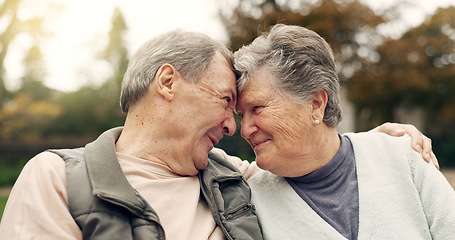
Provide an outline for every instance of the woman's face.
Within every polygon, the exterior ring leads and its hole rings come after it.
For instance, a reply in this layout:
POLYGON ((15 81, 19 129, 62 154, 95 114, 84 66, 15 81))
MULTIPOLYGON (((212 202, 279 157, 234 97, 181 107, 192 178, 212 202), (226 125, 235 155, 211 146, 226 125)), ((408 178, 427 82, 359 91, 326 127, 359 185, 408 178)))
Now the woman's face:
POLYGON ((239 95, 238 99, 237 112, 242 119, 241 130, 242 137, 246 139, 255 152, 257 165, 263 169, 270 171, 278 175, 285 176, 289 169, 295 166, 302 166, 301 161, 311 157, 313 148, 311 140, 315 133, 312 117, 313 108, 311 104, 298 104, 286 97, 281 95, 271 87, 270 82, 272 75, 267 69, 262 68, 253 75, 250 81, 239 95))

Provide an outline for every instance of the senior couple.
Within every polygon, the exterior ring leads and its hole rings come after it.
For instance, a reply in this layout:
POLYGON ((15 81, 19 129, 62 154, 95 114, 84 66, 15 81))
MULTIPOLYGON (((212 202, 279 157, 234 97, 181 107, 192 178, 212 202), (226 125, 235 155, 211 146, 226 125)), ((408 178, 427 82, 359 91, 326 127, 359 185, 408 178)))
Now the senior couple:
POLYGON ((6 239, 306 239, 448 239, 455 235, 455 193, 439 171, 429 161, 436 160, 428 139, 410 125, 386 124, 369 133, 339 135, 335 128, 341 119, 339 100, 339 85, 332 53, 327 43, 315 33, 302 27, 278 25, 233 55, 226 47, 202 34, 182 31, 171 31, 147 42, 137 50, 130 62, 122 84, 121 107, 127 115, 124 127, 108 130, 83 148, 51 150, 39 154, 27 163, 11 192, 0 227, 0 237, 6 239), (234 108, 242 119, 241 133, 255 151, 256 161, 251 164, 214 147, 224 135, 231 135, 235 133, 234 108), (412 136, 392 137, 378 131, 401 136, 405 132, 412 136), (237 82, 233 67, 241 73, 237 82))

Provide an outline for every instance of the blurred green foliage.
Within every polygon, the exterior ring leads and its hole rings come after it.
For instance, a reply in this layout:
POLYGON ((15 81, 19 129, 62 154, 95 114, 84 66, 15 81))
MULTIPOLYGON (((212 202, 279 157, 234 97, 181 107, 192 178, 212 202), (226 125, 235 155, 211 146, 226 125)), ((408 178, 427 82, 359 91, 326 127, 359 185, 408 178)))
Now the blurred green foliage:
MULTIPOLYGON (((107 77, 101 86, 84 86, 75 92, 65 93, 46 87, 43 82, 46 76, 39 41, 35 42, 26 53, 23 59, 24 75, 21 79, 21 85, 19 89, 10 92, 3 87, 4 92, 0 96, 0 186, 10 186, 14 183, 22 168, 29 159, 38 153, 50 148, 69 148, 82 146, 96 138, 99 134, 107 129, 122 125, 125 117, 121 111, 119 104, 120 83, 128 63, 128 52, 123 38, 127 31, 127 26, 119 9, 115 9, 111 21, 112 25, 105 48, 101 50, 97 56, 99 61, 106 61, 112 69, 112 75, 107 77)), ((15 15, 21 0, 6 0, 0 11, 0 20, 3 14, 15 15), (9 11, 4 11, 4 7, 14 3, 17 8, 9 8, 9 11)), ((1 80, 0 91, 3 84, 4 71, 0 71, 1 80)), ((39 32, 41 25, 37 25, 33 32, 39 32)), ((0 59, 1 70, 5 70, 3 66, 3 59, 0 59)), ((7 53, 6 49, 2 49, 2 53, 7 53)), ((3 47, 8 46, 2 42, 3 47)), ((8 40, 13 41, 14 37, 8 40)))
POLYGON ((0 196, 0 219, 4 211, 4 207, 5 208, 8 197, 9 196, 0 196))
POLYGON ((0 187, 5 187, 12 186, 16 180, 20 172, 25 165, 26 163, 32 156, 25 154, 9 154, 6 156, 4 155, 0 157, 0 187))

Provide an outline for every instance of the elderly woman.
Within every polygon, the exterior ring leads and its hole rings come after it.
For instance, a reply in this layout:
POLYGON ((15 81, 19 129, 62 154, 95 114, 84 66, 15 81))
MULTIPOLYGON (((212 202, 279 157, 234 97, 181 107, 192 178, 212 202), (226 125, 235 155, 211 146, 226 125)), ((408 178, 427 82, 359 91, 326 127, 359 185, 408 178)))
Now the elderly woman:
POLYGON ((341 120, 339 84, 332 52, 328 44, 315 32, 296 26, 276 25, 267 33, 235 53, 235 66, 242 74, 238 82, 239 93, 237 111, 242 120, 241 133, 255 151, 257 165, 264 170, 249 179, 258 215, 266 238, 271 239, 391 239, 452 239, 455 234, 455 193, 441 173, 431 164, 424 162, 419 154, 411 149, 410 138, 406 136, 397 138, 381 133, 367 133, 338 135, 336 127, 341 120))

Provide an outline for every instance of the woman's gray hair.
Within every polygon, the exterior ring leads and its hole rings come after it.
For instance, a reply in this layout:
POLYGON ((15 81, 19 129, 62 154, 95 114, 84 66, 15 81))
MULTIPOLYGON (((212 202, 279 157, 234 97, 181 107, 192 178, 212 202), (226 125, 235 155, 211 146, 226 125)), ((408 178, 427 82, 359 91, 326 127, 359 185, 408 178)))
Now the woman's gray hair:
POLYGON ((152 39, 143 44, 134 54, 130 61, 122 82, 120 101, 120 105, 124 113, 128 112, 130 106, 139 100, 144 94, 148 87, 155 77, 156 73, 162 65, 167 64, 171 65, 188 81, 198 82, 210 67, 213 58, 216 52, 221 53, 229 63, 233 70, 233 56, 231 51, 222 44, 201 33, 189 32, 178 29, 163 34, 152 39))
POLYGON ((256 39, 249 45, 243 47, 234 54, 234 65, 236 69, 241 75, 237 82, 239 94, 244 89, 254 73, 264 68, 272 74, 272 87, 282 95, 288 97, 297 103, 304 104, 312 100, 313 94, 317 91, 323 89, 328 93, 328 100, 323 119, 324 123, 329 126, 335 127, 341 122, 340 89, 339 80, 337 75, 333 53, 328 43, 316 33, 303 27, 279 24, 277 24, 266 33, 256 39))

